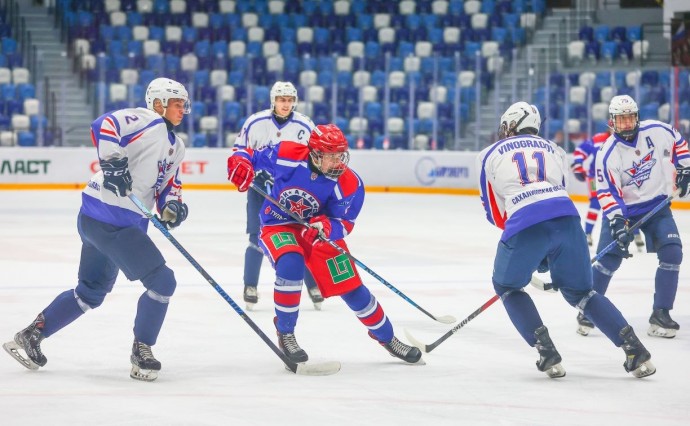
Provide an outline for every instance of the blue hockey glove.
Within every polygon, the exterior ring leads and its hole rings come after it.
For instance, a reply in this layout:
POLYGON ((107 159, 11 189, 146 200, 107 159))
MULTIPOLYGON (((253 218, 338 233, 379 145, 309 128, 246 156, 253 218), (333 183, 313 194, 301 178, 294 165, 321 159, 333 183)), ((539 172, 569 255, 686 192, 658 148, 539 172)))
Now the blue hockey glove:
POLYGON ((621 215, 615 215, 613 219, 609 223, 611 230, 611 234, 618 246, 623 252, 625 258, 632 257, 627 248, 634 238, 633 234, 629 231, 628 220, 621 215))
POLYGON ((254 184, 262 188, 265 192, 270 194, 274 183, 274 179, 266 170, 260 170, 256 172, 254 179, 254 184))
POLYGON ((677 188, 680 190, 679 197, 682 198, 688 195, 689 190, 690 178, 690 167, 677 167, 676 184, 677 188))
POLYGON ((104 178, 103 187, 121 197, 127 196, 132 190, 132 179, 128 167, 128 157, 121 158, 123 159, 105 160, 101 160, 100 163, 101 170, 103 171, 104 178))
POLYGON ((161 213, 161 223, 168 229, 172 229, 178 226, 187 218, 188 214, 188 208, 186 204, 181 202, 177 200, 172 200, 167 202, 166 202, 161 213))

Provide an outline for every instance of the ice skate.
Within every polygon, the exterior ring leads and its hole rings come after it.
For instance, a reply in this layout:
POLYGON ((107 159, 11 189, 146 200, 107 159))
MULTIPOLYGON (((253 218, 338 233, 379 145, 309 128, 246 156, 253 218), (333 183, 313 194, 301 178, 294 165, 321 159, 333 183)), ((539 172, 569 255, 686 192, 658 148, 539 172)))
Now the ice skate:
POLYGON ((567 374, 561 364, 562 359, 551 339, 549 335, 546 327, 542 325, 542 326, 535 330, 535 336, 537 339, 535 346, 539 353, 540 357, 536 364, 538 370, 546 373, 551 378, 558 378, 563 377, 567 374))
POLYGON ((678 329, 680 328, 678 323, 671 319, 668 309, 655 309, 649 319, 650 326, 647 333, 650 336, 668 338, 674 338, 678 329))
MULTIPOLYGON (((400 359, 411 364, 426 365, 422 358, 422 352, 417 348, 403 343, 394 336, 389 343, 379 342, 389 353, 392 356, 400 359)), ((369 334, 371 338, 378 341, 374 335, 370 332, 369 334)))
MULTIPOLYGON (((282 333, 277 330, 278 342, 280 348, 290 361, 297 363, 303 363, 308 361, 308 355, 299 345, 294 334, 295 333, 282 333)), ((274 325, 277 321, 277 317, 274 317, 274 325)))
POLYGON ((577 333, 583 336, 587 336, 595 327, 593 323, 580 312, 577 316, 577 322, 578 324, 577 333))
POLYGON ((161 368, 161 363, 153 356, 150 346, 138 341, 135 339, 133 344, 132 353, 130 358, 132 366, 130 377, 137 380, 148 381, 154 381, 158 377, 158 373, 161 368))
POLYGON ((251 286, 245 285, 243 293, 243 299, 246 305, 246 309, 249 311, 253 311, 254 307, 258 302, 258 292, 256 286, 251 286))
POLYGON ((588 246, 591 247, 593 246, 593 239, 591 234, 586 234, 586 238, 588 246))
POLYGON ((632 327, 628 325, 621 330, 620 336, 624 341, 621 347, 624 351, 626 355, 626 360, 623 365, 626 371, 631 373, 635 378, 641 378, 652 375, 656 372, 656 367, 650 362, 651 356, 644 346, 636 336, 632 327))
POLYGON ((28 327, 17 333, 15 335, 13 340, 3 344, 3 348, 15 359, 27 369, 36 370, 40 367, 44 367, 48 360, 43 354, 40 347, 41 341, 45 338, 42 332, 44 324, 44 317, 41 312, 36 318, 28 327), (24 355, 19 351, 24 350, 24 355))
POLYGON ((644 241, 641 233, 639 233, 634 235, 634 241, 637 248, 638 252, 642 252, 644 251, 645 243, 644 241))
POLYGON ((317 310, 321 310, 321 306, 324 300, 324 299, 319 289, 315 286, 316 287, 309 288, 307 289, 309 296, 314 304, 314 308, 317 310))

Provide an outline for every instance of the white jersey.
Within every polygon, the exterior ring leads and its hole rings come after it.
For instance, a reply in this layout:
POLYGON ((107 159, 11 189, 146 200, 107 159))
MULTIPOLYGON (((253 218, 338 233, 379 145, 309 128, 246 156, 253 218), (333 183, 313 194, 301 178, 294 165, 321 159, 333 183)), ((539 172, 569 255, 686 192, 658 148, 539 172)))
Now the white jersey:
MULTIPOLYGON (((168 130, 165 120, 156 112, 143 108, 128 108, 104 114, 93 122, 91 126, 92 141, 97 148, 100 161, 127 157, 129 170, 132 180, 132 191, 150 210, 156 203, 159 211, 166 202, 173 199, 181 199, 181 183, 176 174, 185 154, 185 146, 181 139, 168 130)), ((83 191, 81 213, 98 220, 118 226, 143 226, 148 221, 128 197, 120 197, 103 187, 103 174, 101 170, 92 177, 83 191)))
POLYGON ((610 136, 602 146, 596 157, 596 177, 597 197, 604 213, 609 220, 618 214, 628 217, 643 215, 654 208, 658 203, 673 193, 675 178, 675 162, 685 167, 690 167, 690 159, 687 143, 677 130, 665 123, 653 119, 640 122, 639 131, 635 139, 630 142, 619 138, 615 134, 610 136))
POLYGON ((569 170, 565 152, 554 143, 538 136, 520 135, 501 140, 481 151, 477 159, 477 168, 480 172, 479 186, 481 199, 489 222, 504 230, 501 240, 506 240, 516 233, 532 225, 561 216, 578 216, 578 213, 566 190, 566 180, 569 170))
POLYGON ((240 133, 237 137, 235 143, 235 147, 242 148, 251 148, 257 150, 267 147, 271 147, 282 141, 292 141, 307 145, 311 132, 315 126, 311 119, 305 115, 294 110, 286 123, 280 124, 277 122, 271 109, 266 109, 252 115, 246 120, 240 133))

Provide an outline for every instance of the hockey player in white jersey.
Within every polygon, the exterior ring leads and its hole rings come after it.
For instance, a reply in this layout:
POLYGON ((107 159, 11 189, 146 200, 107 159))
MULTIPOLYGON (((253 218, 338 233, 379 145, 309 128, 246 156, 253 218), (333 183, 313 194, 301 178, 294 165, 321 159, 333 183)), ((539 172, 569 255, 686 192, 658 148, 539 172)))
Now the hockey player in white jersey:
POLYGON ((585 313, 615 345, 622 348, 627 356, 623 368, 637 378, 653 374, 656 370, 650 360, 651 356, 617 308, 604 296, 593 291, 588 247, 578 212, 566 191, 567 178, 569 171, 565 152, 554 143, 538 136, 541 120, 537 108, 525 102, 519 102, 510 106, 501 117, 498 134, 501 140, 483 150, 478 157, 480 195, 489 222, 504 230, 497 249, 492 278, 495 291, 501 298, 511 320, 525 341, 538 350, 540 358, 536 363, 538 369, 554 379, 566 375, 561 358, 530 296, 523 289, 530 282, 533 272, 550 270, 553 282, 570 305, 585 313))
MULTIPOLYGON (((603 145, 596 158, 596 178, 597 194, 604 216, 597 252, 616 240, 617 246, 592 265, 594 288, 597 292, 604 294, 614 273, 621 265, 623 258, 630 257, 628 246, 633 239, 628 228, 673 193, 674 178, 682 197, 687 194, 690 181, 690 158, 687 142, 673 126, 654 120, 639 121, 637 104, 629 95, 612 97, 609 108, 609 125, 613 133, 603 145)), ((648 252, 657 254, 659 264, 656 271, 654 299, 648 332, 650 336, 673 338, 680 327, 670 316, 670 311, 673 307, 678 285, 679 270, 683 254, 678 229, 669 206, 666 206, 640 227, 645 236, 648 252)))
POLYGON ((91 178, 83 191, 77 226, 82 242, 81 256, 76 287, 59 294, 36 318, 28 327, 15 334, 14 340, 3 344, 4 349, 25 367, 34 370, 46 365, 47 360, 41 349, 42 342, 90 310, 99 307, 113 287, 120 269, 130 281, 140 280, 146 289, 139 299, 133 329, 134 339, 131 357, 131 378, 149 381, 156 380, 161 364, 152 354, 151 347, 155 344, 176 285, 174 274, 146 232, 149 221, 127 196, 131 192, 151 209, 156 205, 162 222, 170 229, 177 227, 187 218, 188 208, 182 201, 178 169, 184 157, 186 147, 173 130, 190 110, 187 91, 181 83, 165 78, 151 80, 146 92, 146 108, 129 108, 107 113, 96 119, 91 126, 91 138, 96 147, 101 170, 91 178))
MULTIPOLYGON (((295 110, 298 102, 297 90, 292 83, 288 82, 277 81, 270 90, 270 108, 251 115, 245 122, 242 129, 235 142, 235 148, 250 148, 257 150, 272 146, 283 140, 298 142, 306 145, 312 130, 315 126, 311 119, 305 115, 295 110)), ((263 253, 258 244, 258 239, 260 228, 259 214, 264 198, 255 191, 247 191, 247 220, 246 231, 249 236, 249 244, 245 253, 243 298, 248 310, 252 310, 254 306, 258 301, 258 293, 257 289, 263 257, 263 253)), ((314 280, 309 271, 305 270, 305 283, 309 295, 316 309, 320 311, 323 298, 314 280)), ((272 178, 265 170, 256 174, 254 183, 263 188, 267 185, 272 185, 272 178)))

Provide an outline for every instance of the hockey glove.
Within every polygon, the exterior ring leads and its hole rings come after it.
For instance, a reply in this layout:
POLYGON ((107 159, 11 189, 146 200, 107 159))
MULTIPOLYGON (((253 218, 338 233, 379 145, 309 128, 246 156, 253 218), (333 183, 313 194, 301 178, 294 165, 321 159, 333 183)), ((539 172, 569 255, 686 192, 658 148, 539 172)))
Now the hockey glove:
POLYGON ((248 190, 255 176, 255 172, 251 163, 247 158, 237 155, 233 155, 228 158, 228 180, 232 182, 237 187, 239 192, 244 192, 248 190))
POLYGON ((100 166, 104 176, 103 187, 108 190, 121 197, 127 196, 132 190, 132 179, 128 167, 128 157, 121 158, 123 159, 103 160, 100 161, 100 166))
POLYGON ((618 246, 623 252, 625 258, 632 257, 627 248, 634 238, 633 234, 629 232, 628 220, 621 215, 615 215, 613 219, 610 222, 611 234, 618 246))
POLYGON ((677 188, 680 190, 679 197, 682 198, 688 195, 689 190, 690 178, 690 167, 677 167, 676 184, 677 188))
POLYGON ((578 181, 583 182, 586 180, 587 173, 582 164, 582 163, 578 162, 574 162, 571 166, 571 169, 575 177, 578 181))
POLYGON ((161 213, 161 223, 168 229, 172 229, 178 226, 187 218, 188 214, 188 208, 186 204, 180 201, 176 200, 172 200, 167 202, 166 202, 161 213))
POLYGON ((274 183, 274 179, 267 171, 263 170, 259 170, 256 174, 254 179, 254 183, 265 191, 270 194, 274 183))
POLYGON ((324 215, 320 215, 314 217, 310 220, 309 225, 302 230, 301 234, 304 239, 312 244, 319 242, 319 238, 328 239, 330 235, 332 227, 330 220, 324 215))

